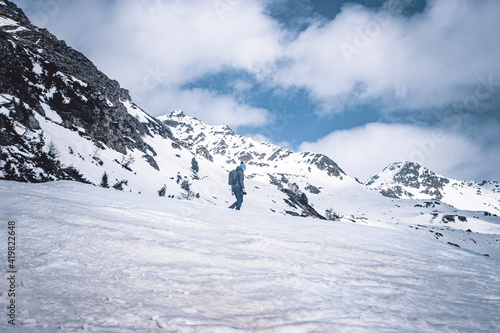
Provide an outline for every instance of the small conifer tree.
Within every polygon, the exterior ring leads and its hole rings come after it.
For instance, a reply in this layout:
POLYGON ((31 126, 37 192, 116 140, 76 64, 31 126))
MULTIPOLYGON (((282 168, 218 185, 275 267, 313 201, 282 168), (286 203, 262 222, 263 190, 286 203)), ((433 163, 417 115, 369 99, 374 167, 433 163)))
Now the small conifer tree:
POLYGON ((105 171, 102 177, 100 186, 105 188, 109 188, 109 182, 108 175, 105 171))
POLYGON ((332 209, 334 208, 330 208, 325 211, 325 215, 326 219, 332 221, 336 221, 340 220, 340 216, 332 209))
POLYGON ((190 183, 186 180, 184 180, 181 185, 181 188, 185 190, 187 192, 183 194, 183 197, 188 200, 190 199, 191 193, 191 183, 190 183))
POLYGON ((60 156, 60 152, 53 141, 52 140, 49 144, 48 149, 48 153, 47 153, 51 158, 56 159, 60 156))
POLYGON ((191 162, 191 166, 192 170, 196 173, 199 171, 199 167, 198 163, 195 158, 196 157, 193 157, 191 162))

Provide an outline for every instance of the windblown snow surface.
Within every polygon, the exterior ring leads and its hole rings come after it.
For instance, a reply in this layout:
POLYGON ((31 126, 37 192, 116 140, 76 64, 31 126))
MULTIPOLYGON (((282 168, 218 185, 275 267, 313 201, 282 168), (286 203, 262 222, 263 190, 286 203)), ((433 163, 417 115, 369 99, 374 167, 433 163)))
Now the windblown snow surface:
POLYGON ((18 330, 24 332, 76 331, 102 332, 435 332, 500 332, 500 267, 498 258, 483 256, 407 230, 344 222, 338 222, 245 211, 245 204, 240 212, 200 203, 124 192, 71 182, 32 184, 0 181, 1 257, 4 276, 0 301, 3 310, 0 331, 18 330), (7 231, 8 221, 16 222, 16 296, 17 312, 15 328, 7 322, 7 231))

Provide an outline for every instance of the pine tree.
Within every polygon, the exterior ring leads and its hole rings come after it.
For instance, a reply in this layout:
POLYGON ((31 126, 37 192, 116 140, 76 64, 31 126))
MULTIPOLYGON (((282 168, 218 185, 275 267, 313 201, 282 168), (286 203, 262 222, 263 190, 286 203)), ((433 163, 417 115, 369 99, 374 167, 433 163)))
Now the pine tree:
POLYGON ((105 188, 109 188, 109 184, 108 180, 109 182, 108 176, 106 172, 105 171, 102 177, 100 186, 105 188))
POLYGON ((196 157, 193 157, 191 162, 192 166, 191 165, 192 170, 196 173, 199 171, 199 167, 198 163, 195 158, 196 157))
POLYGON ((181 188, 185 190, 187 192, 183 194, 184 198, 188 200, 190 199, 191 191, 191 183, 190 183, 186 180, 184 180, 181 185, 181 188))
POLYGON ((56 159, 60 156, 60 152, 57 148, 54 142, 52 140, 49 144, 48 148, 48 152, 47 153, 51 158, 56 159))

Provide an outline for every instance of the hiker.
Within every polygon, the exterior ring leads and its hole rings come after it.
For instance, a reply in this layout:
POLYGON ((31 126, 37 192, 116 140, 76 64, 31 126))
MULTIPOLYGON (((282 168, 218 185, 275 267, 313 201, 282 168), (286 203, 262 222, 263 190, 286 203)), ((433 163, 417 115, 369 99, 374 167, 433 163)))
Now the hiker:
POLYGON ((247 195, 246 194, 244 183, 244 172, 246 169, 246 165, 242 161, 240 165, 234 170, 230 173, 231 183, 231 187, 232 193, 236 198, 237 201, 232 204, 229 208, 232 209, 240 210, 243 200, 243 195, 247 195))

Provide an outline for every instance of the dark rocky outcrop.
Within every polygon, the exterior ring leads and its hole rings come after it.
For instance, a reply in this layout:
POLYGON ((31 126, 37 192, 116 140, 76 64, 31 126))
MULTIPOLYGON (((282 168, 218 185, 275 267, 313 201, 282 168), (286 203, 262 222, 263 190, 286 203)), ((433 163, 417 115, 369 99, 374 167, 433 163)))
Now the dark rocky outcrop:
MULTIPOLYGON (((0 114, 0 122, 2 126, 0 141, 3 147, 0 161, 5 165, 20 163, 22 159, 35 167, 46 168, 35 157, 41 155, 44 143, 18 134, 14 129, 16 122, 23 124, 33 137, 40 128, 35 114, 46 117, 43 105, 50 107, 60 118, 60 125, 78 133, 84 138, 92 141, 100 148, 107 147, 126 155, 128 150, 136 149, 145 153, 145 158, 153 168, 157 168, 154 149, 144 141, 145 136, 159 135, 165 138, 173 139, 170 129, 153 117, 145 117, 142 121, 128 112, 127 106, 138 109, 132 102, 127 90, 121 88, 117 81, 109 78, 81 53, 73 49, 44 29, 40 29, 30 23, 27 17, 16 5, 9 1, 4 1, 5 5, 0 5, 0 15, 15 21, 18 25, 0 27, 0 95, 4 96, 0 101, 0 105, 10 110, 8 115, 0 114)), ((61 178, 49 168, 46 173, 57 179, 61 178)), ((18 174, 19 181, 26 178, 18 174)), ((37 179, 44 180, 45 176, 37 179)))
MULTIPOLYGON (((382 173, 385 173, 391 175, 391 183, 389 188, 383 188, 379 191, 385 196, 395 198, 411 198, 415 196, 408 191, 415 188, 421 193, 425 194, 437 200, 441 200, 444 197, 442 191, 445 185, 449 183, 449 179, 437 175, 433 172, 413 162, 406 162, 402 163, 394 163, 385 168, 382 173)), ((380 176, 377 175, 370 178, 366 185, 370 186, 380 181, 380 176)))
POLYGON ((302 208, 302 216, 310 216, 324 220, 326 220, 326 218, 318 213, 313 207, 309 204, 307 196, 303 193, 298 192, 288 189, 283 189, 282 187, 281 191, 288 195, 288 199, 285 199, 285 201, 290 207, 295 208, 302 208))

